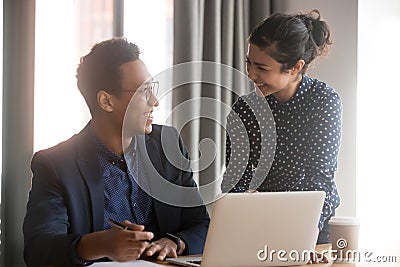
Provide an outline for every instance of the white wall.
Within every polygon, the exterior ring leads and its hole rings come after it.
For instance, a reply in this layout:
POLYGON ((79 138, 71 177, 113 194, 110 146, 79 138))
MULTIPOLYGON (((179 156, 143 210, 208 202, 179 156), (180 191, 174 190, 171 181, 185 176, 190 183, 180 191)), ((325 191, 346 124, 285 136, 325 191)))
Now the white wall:
POLYGON ((292 13, 305 12, 307 13, 313 9, 318 9, 322 17, 329 25, 331 29, 334 41, 334 45, 332 46, 328 55, 315 64, 314 68, 309 69, 308 74, 327 83, 339 93, 342 99, 343 107, 343 135, 339 159, 339 168, 336 175, 336 179, 340 195, 342 200, 340 206, 337 211, 337 215, 351 216, 356 215, 356 100, 357 78, 357 27, 358 5, 357 0, 338 0, 332 1, 310 0, 279 0, 274 2, 274 11, 292 13))

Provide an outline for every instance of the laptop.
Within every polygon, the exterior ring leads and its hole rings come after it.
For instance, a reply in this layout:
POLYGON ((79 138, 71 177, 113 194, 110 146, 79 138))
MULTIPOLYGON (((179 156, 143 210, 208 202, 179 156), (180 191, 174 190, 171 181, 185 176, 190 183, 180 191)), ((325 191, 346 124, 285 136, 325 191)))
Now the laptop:
POLYGON ((302 191, 300 192, 268 192, 246 193, 230 193, 217 200, 213 209, 209 228, 202 257, 166 258, 167 262, 182 266, 224 267, 247 266, 286 266, 306 264, 310 258, 310 253, 315 247, 318 235, 318 224, 322 209, 325 196, 325 191, 302 191))

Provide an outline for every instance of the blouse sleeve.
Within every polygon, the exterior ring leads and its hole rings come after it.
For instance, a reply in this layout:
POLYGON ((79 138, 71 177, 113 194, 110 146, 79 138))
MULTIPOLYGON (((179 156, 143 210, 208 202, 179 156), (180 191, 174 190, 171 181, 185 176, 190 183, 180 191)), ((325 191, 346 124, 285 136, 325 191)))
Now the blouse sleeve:
POLYGON ((241 165, 246 164, 247 166, 248 159, 244 158, 238 160, 238 157, 247 156, 244 154, 240 154, 241 147, 245 142, 241 144, 240 138, 247 137, 247 132, 241 128, 242 122, 235 111, 233 109, 227 117, 226 132, 226 137, 225 162, 226 170, 223 176, 221 187, 222 193, 233 192, 245 192, 248 188, 248 182, 245 181, 249 180, 242 177, 245 176, 248 171, 248 168, 244 169, 244 174, 241 167, 241 165))
POLYGON ((293 188, 292 191, 325 191, 326 195, 319 225, 320 230, 323 227, 325 220, 333 214, 334 210, 339 204, 340 200, 334 179, 334 174, 337 169, 337 162, 341 139, 341 133, 342 107, 340 98, 335 92, 327 96, 323 97, 313 108, 312 116, 309 121, 309 136, 305 155, 306 159, 305 174, 293 188))
POLYGON ((250 154, 251 148, 249 142, 248 127, 240 116, 242 115, 241 110, 245 109, 247 110, 246 102, 241 98, 239 98, 232 107, 232 109, 227 118, 226 131, 226 146, 225 163, 226 169, 224 173, 221 187, 222 193, 231 192, 243 192, 249 189, 249 185, 252 178, 250 158, 252 157, 250 154))

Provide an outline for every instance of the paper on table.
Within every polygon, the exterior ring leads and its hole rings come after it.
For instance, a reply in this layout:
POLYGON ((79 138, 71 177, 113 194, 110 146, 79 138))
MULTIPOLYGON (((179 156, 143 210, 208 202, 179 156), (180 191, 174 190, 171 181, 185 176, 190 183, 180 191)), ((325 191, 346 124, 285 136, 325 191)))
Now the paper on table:
POLYGON ((141 260, 136 260, 134 261, 126 262, 122 263, 116 262, 101 262, 95 263, 92 265, 90 266, 103 267, 122 267, 120 266, 129 267, 152 267, 163 266, 161 265, 147 261, 141 260))

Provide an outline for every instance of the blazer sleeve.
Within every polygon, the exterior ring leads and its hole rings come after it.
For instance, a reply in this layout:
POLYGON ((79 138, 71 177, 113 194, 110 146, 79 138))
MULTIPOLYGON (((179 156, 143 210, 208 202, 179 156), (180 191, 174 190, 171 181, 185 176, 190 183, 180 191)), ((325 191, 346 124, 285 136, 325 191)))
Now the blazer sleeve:
MULTIPOLYGON (((180 231, 173 233, 183 239, 186 245, 186 249, 185 254, 202 254, 206 238, 210 219, 207 211, 205 205, 201 205, 196 207, 181 207, 181 220, 180 231)), ((193 178, 193 173, 190 168, 190 163, 186 160, 186 166, 181 167, 180 173, 182 186, 189 187, 197 187, 197 185, 193 178)), ((173 131, 174 138, 179 138, 179 144, 182 155, 186 158, 189 159, 188 151, 183 141, 175 128, 171 128, 173 131)), ((192 197, 202 199, 198 189, 197 194, 192 197)))
POLYGON ((75 254, 75 245, 81 237, 79 233, 68 234, 69 225, 66 202, 63 196, 63 187, 58 175, 57 171, 54 167, 50 158, 44 151, 35 154, 31 163, 31 167, 33 175, 32 182, 32 186, 29 197, 26 214, 23 225, 24 243, 24 259, 27 266, 40 266, 44 265, 65 266, 69 266, 82 264, 75 254))

